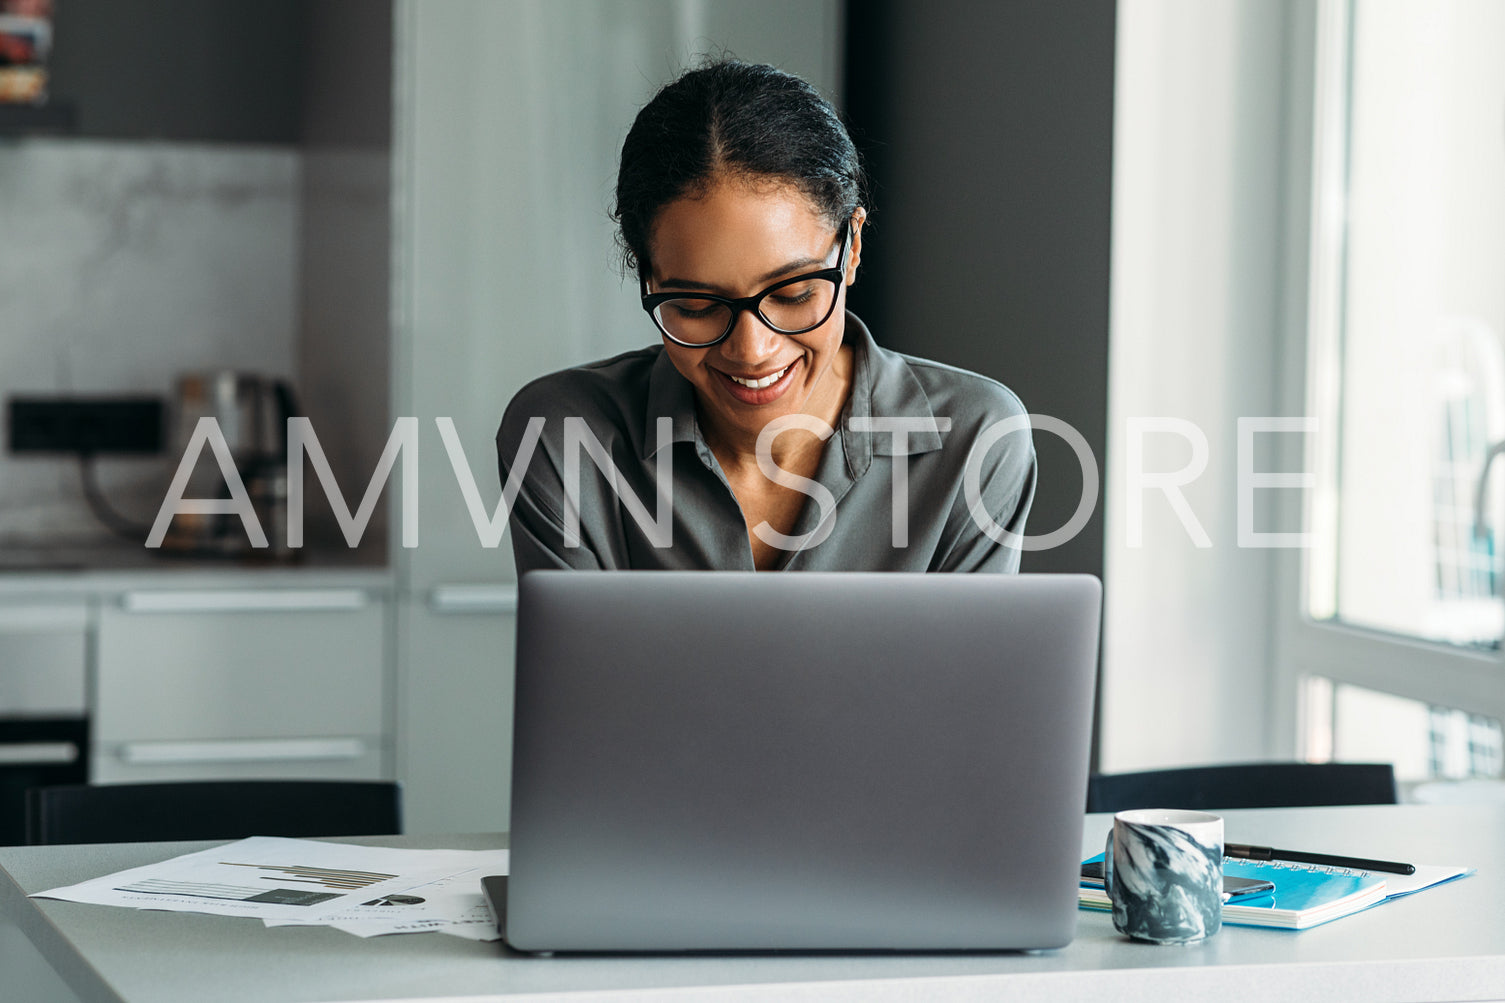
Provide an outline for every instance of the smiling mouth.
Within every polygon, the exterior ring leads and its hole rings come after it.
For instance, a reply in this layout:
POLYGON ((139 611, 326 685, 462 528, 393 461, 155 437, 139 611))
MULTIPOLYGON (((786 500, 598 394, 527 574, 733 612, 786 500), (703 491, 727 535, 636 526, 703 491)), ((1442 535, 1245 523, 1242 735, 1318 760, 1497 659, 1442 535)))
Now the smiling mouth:
POLYGON ((747 388, 757 390, 766 388, 775 384, 783 377, 795 363, 791 362, 782 369, 758 379, 749 379, 726 374, 727 378, 736 383, 747 388))

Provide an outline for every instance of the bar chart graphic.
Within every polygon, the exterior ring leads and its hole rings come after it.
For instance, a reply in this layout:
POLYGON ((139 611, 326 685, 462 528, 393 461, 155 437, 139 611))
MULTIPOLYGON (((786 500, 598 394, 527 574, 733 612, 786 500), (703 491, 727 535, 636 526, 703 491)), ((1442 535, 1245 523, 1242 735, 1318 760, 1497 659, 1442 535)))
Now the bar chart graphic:
POLYGON ((290 883, 316 884, 326 888, 342 891, 358 890, 397 877, 397 874, 295 865, 290 866, 220 861, 223 865, 255 869, 273 873, 262 876, 262 880, 290 883))
POLYGON ((210 881, 187 881, 150 878, 120 887, 119 891, 156 895, 180 896, 298 906, 318 905, 339 897, 343 893, 361 890, 396 877, 389 873, 294 865, 263 864, 231 861, 218 861, 221 866, 244 868, 265 873, 247 876, 277 885, 271 889, 263 885, 241 885, 210 881), (315 885, 318 888, 290 888, 295 885, 315 885))

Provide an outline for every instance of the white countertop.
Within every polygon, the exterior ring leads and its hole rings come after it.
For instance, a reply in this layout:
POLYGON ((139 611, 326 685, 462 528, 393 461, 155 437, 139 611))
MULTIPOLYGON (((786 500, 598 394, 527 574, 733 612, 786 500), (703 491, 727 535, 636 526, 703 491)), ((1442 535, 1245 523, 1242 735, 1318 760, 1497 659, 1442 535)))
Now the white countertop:
MULTIPOLYGON (((1229 839, 1479 868, 1476 875, 1301 932, 1229 926, 1207 942, 1182 948, 1136 944, 1115 933, 1106 914, 1081 912, 1076 941, 1058 952, 1022 953, 527 957, 494 943, 474 943, 436 934, 360 939, 326 928, 265 929, 252 920, 129 910, 27 899, 24 894, 168 857, 209 844, 155 844, 0 849, 0 919, 14 923, 83 1000, 104 1002, 205 1000, 246 1001, 349 1000, 470 997, 481 999, 866 1000, 978 999, 1121 1000, 1218 999, 1223 1001, 1489 999, 1505 995, 1505 872, 1498 860, 1505 845, 1505 805, 1291 809, 1226 812, 1229 839)), ((504 845, 505 836, 401 836, 363 841, 382 845, 478 847, 504 845)), ((1100 815, 1084 819, 1083 857, 1099 851, 1111 818, 1100 815)))
POLYGON ((0 541, 0 600, 40 597, 53 598, 158 588, 174 589, 324 587, 383 589, 390 587, 396 575, 386 561, 385 545, 366 545, 353 549, 340 546, 309 546, 293 560, 276 561, 260 556, 196 556, 153 550, 123 540, 73 544, 25 545, 0 541))

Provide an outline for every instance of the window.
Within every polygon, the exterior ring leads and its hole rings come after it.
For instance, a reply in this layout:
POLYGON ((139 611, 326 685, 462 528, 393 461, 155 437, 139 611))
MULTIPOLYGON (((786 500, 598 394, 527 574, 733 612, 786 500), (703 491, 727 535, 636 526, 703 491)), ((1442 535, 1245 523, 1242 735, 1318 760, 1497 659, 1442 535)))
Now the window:
POLYGON ((1297 736, 1309 758, 1390 759, 1408 779, 1499 774, 1505 683, 1501 646, 1505 617, 1499 564, 1505 538, 1505 462, 1496 463, 1481 487, 1492 448, 1505 442, 1505 66, 1498 43, 1505 34, 1505 5, 1489 0, 1327 0, 1318 7, 1305 372, 1309 413, 1318 418, 1307 461, 1318 482, 1308 501, 1312 547, 1291 563, 1288 595, 1303 596, 1281 648, 1291 684, 1284 695, 1301 708, 1297 736))

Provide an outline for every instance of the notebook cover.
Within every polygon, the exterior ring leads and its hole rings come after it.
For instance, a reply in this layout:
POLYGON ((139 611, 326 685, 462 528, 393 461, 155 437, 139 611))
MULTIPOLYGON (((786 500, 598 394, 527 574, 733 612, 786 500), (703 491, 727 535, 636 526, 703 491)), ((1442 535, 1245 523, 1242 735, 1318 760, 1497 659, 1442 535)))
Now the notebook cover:
MULTIPOLYGON (((1266 880, 1276 885, 1273 893, 1240 898, 1223 906, 1224 924, 1304 929, 1359 911, 1384 900, 1386 895, 1385 878, 1379 874, 1281 861, 1259 861, 1224 859, 1224 875, 1266 880)), ((1106 891, 1084 883, 1078 892, 1081 907, 1105 911, 1110 908, 1106 891)), ((1099 854, 1086 862, 1100 862, 1103 858, 1099 854)))

